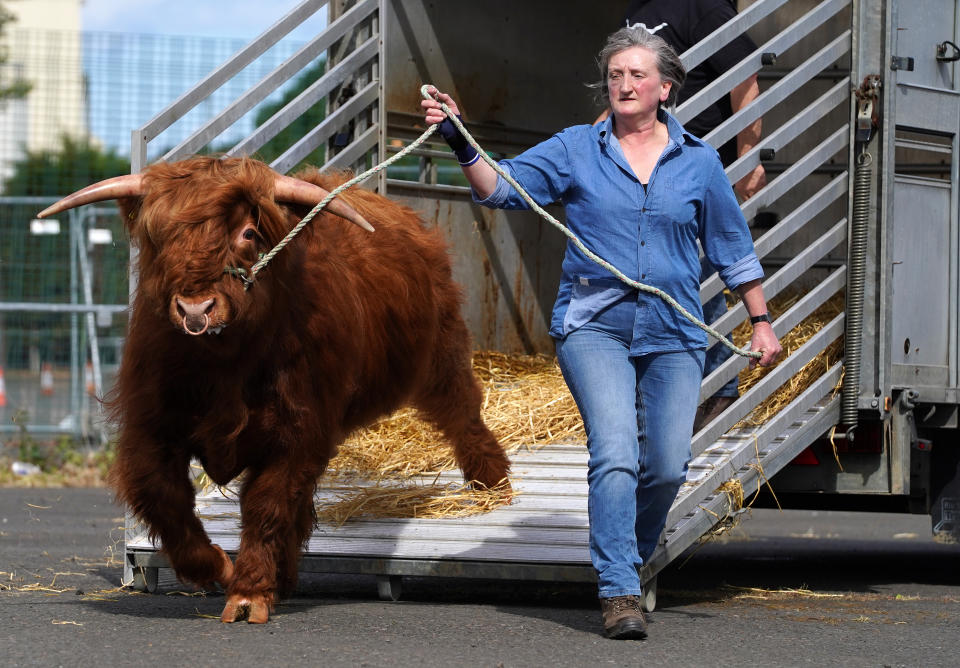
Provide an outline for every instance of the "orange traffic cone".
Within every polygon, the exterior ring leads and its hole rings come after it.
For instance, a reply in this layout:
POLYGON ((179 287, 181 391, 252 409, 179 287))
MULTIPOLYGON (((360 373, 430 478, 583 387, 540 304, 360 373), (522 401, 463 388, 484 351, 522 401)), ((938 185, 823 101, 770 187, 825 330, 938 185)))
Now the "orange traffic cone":
POLYGON ((93 362, 87 361, 84 371, 85 388, 87 393, 93 397, 96 393, 92 363, 93 362))
POLYGON ((6 406, 7 402, 6 391, 4 377, 3 373, 3 369, 4 368, 0 367, 0 407, 6 406))
POLYGON ((47 396, 53 395, 54 391, 54 383, 52 365, 48 362, 42 364, 40 379, 42 393, 47 396))

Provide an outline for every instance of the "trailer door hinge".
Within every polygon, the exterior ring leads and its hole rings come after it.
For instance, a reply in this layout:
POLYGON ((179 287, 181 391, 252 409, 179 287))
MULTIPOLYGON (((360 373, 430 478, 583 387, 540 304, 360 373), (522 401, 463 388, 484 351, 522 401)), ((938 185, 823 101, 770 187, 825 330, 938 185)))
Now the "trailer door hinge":
POLYGON ((914 57, 907 57, 891 56, 891 70, 897 70, 914 71, 914 57))

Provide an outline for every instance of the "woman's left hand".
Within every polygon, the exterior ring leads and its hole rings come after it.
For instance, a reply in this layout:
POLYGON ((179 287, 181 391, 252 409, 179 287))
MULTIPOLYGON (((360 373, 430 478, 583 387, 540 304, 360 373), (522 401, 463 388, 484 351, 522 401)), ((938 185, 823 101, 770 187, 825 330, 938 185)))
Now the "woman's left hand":
POLYGON ((781 346, 773 329, 771 324, 766 322, 759 322, 754 327, 751 342, 751 351, 758 351, 762 352, 762 356, 759 360, 755 358, 751 358, 749 364, 751 369, 755 368, 758 364, 763 367, 772 366, 782 350, 781 346))

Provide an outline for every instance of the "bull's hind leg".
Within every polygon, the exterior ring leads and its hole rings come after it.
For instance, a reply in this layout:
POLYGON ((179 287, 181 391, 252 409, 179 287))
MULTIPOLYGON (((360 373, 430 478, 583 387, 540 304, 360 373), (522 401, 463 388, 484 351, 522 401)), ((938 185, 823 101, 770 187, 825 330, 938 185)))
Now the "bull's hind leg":
POLYGON ((304 465, 290 472, 291 461, 263 471, 251 472, 241 494, 242 525, 240 549, 236 563, 235 574, 227 593, 227 600, 220 620, 229 623, 245 617, 249 623, 266 623, 278 597, 289 593, 296 587, 300 552, 312 529, 315 519, 313 495, 317 479, 324 468, 304 465))
MULTIPOLYGON (((466 480, 490 488, 508 484, 509 460, 496 438, 487 427, 481 417, 482 393, 472 370, 470 352, 465 345, 447 348, 439 352, 434 364, 434 377, 427 390, 418 397, 416 404, 425 418, 437 426, 451 442, 455 457, 466 480)), ((465 328, 460 322, 460 327, 464 329, 462 337, 454 335, 446 340, 448 344, 457 340, 467 341, 465 328)))

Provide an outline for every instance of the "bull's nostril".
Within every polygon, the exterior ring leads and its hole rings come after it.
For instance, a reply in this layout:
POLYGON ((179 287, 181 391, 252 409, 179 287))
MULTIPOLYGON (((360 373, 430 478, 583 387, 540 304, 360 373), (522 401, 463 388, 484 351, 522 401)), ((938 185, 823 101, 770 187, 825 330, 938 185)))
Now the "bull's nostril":
POLYGON ((192 302, 180 297, 176 297, 175 302, 176 302, 177 312, 181 319, 182 326, 188 333, 197 334, 205 332, 209 326, 210 320, 210 316, 214 309, 216 302, 215 298, 210 298, 200 302, 192 302))
POLYGON ((193 315, 200 316, 211 313, 214 307, 216 302, 215 298, 210 298, 201 302, 190 302, 177 296, 176 301, 178 313, 188 316, 193 315))

